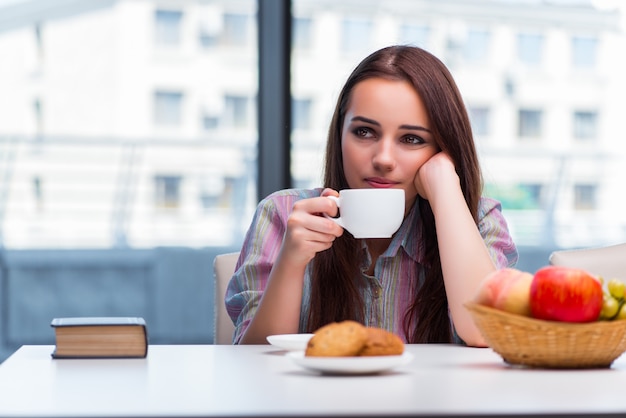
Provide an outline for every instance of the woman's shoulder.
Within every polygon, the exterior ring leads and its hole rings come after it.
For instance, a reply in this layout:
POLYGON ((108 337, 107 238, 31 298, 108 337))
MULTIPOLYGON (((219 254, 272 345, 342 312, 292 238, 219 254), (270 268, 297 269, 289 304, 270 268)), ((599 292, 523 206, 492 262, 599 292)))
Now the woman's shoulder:
POLYGON ((494 209, 500 213, 502 209, 501 202, 493 198, 485 196, 482 196, 479 201, 478 210, 480 218, 481 217, 494 210, 494 209))
POLYGON ((273 192, 260 201, 258 206, 264 210, 271 210, 274 208, 280 212, 286 211, 290 212, 294 203, 298 200, 321 196, 322 188, 307 189, 299 188, 292 188, 290 189, 284 189, 273 192))
POLYGON ((292 188, 290 189, 283 189, 272 193, 263 199, 263 201, 280 201, 289 200, 293 201, 320 196, 323 189, 321 188, 306 189, 300 188, 292 188))

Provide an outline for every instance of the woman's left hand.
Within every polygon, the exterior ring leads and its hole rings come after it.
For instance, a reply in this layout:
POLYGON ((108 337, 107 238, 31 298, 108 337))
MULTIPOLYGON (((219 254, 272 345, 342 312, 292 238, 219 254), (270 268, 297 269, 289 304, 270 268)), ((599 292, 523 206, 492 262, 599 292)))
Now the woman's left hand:
POLYGON ((414 180, 414 184, 421 197, 427 200, 433 200, 436 196, 436 192, 449 185, 459 185, 459 178, 452 160, 445 152, 438 152, 423 164, 418 171, 414 180))

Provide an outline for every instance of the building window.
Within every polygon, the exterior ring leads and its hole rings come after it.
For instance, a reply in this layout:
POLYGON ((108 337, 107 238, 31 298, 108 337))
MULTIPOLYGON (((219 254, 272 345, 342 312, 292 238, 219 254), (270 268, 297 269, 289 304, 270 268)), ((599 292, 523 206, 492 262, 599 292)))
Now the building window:
POLYGON ((597 203, 597 186, 589 184, 576 184, 574 187, 574 208, 577 210, 592 210, 596 209, 597 203))
POLYGON ((311 129, 311 125, 312 99, 294 99, 292 102, 292 119, 293 129, 304 130, 311 129))
POLYGON ((596 38, 592 37, 575 37, 572 38, 572 64, 575 68, 586 69, 591 69, 595 67, 596 61, 597 44, 598 42, 596 38))
POLYGON ((573 135, 576 140, 591 140, 597 138, 598 120, 598 116, 597 112, 591 111, 575 111, 573 117, 573 135))
POLYGON ((472 126, 473 134, 479 136, 489 136, 490 116, 490 109, 487 107, 483 107, 469 106, 469 114, 472 126))
POLYGON ((529 66, 536 67, 540 65, 542 61, 544 36, 538 34, 533 34, 523 33, 517 35, 517 54, 518 58, 521 63, 529 66))
POLYGON ((156 91, 154 98, 154 120, 156 125, 163 126, 180 126, 182 119, 182 107, 183 95, 181 92, 171 91, 156 91))
POLYGON ((518 122, 518 136, 521 138, 537 138, 541 137, 542 131, 542 126, 543 112, 540 110, 520 109, 519 111, 518 122))
POLYGON ((250 30, 249 25, 250 19, 248 15, 227 13, 224 16, 224 23, 222 37, 222 44, 229 46, 246 46, 250 30))
POLYGON ((220 173, 215 173, 215 174, 201 178, 199 184, 199 194, 200 204, 205 213, 207 213, 211 210, 219 206, 227 208, 229 207, 229 201, 221 202, 220 201, 225 189, 225 179, 220 173))
POLYGON ((490 33, 485 30, 469 30, 467 34, 467 38, 464 46, 463 53, 465 61, 469 63, 484 63, 488 58, 490 38, 490 33))
POLYGON ((225 98, 225 102, 223 119, 225 127, 236 128, 243 128, 248 127, 252 111, 251 106, 251 101, 249 97, 243 96, 227 95, 225 98))
POLYGON ((217 37, 210 31, 205 28, 206 27, 200 26, 198 33, 198 37, 199 43, 202 48, 207 49, 216 46, 217 42, 217 37))
POLYGON ((408 44, 418 46, 424 48, 428 46, 431 29, 428 26, 411 24, 402 24, 400 27, 399 44, 408 44))
POLYGON ((208 5, 202 8, 197 12, 199 20, 198 21, 198 39, 200 47, 206 49, 210 49, 218 44, 220 35, 223 27, 223 13, 217 8, 208 5))
POLYGON ((312 19, 308 18, 295 18, 293 21, 293 25, 292 40, 294 49, 303 50, 307 50, 311 49, 312 45, 312 19))
POLYGON ((346 53, 358 55, 364 53, 369 47, 373 24, 370 20, 362 19, 345 19, 342 21, 341 34, 341 50, 346 53))
POLYGON ((155 41, 157 45, 164 46, 175 46, 180 45, 182 13, 181 11, 165 10, 157 10, 155 14, 155 41))
POLYGON ((204 114, 202 117, 202 129, 206 131, 214 130, 218 128, 219 124, 219 119, 218 117, 214 115, 204 114))
POLYGON ((180 188, 182 179, 181 176, 167 175, 157 175, 155 178, 155 207, 163 209, 177 209, 180 205, 180 198, 181 192, 180 188))

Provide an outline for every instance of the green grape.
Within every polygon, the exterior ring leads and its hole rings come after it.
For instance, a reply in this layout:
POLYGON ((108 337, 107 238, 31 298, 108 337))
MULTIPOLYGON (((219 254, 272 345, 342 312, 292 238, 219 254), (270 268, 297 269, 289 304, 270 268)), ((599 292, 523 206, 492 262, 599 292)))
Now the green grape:
POLYGON ((614 319, 618 320, 625 319, 626 319, 626 303, 621 303, 619 310, 616 317, 614 319))
POLYGON ((626 287, 625 283, 620 280, 613 278, 615 279, 610 279, 607 283, 607 288, 610 294, 615 298, 619 300, 623 299, 624 297, 625 287, 626 287))
MULTIPOLYGON (((602 319, 608 320, 612 319, 615 315, 617 315, 620 310, 620 304, 618 300, 606 294, 605 294, 603 299, 603 303, 601 312, 600 317, 602 319)), ((625 311, 626 309, 621 309, 625 311)))

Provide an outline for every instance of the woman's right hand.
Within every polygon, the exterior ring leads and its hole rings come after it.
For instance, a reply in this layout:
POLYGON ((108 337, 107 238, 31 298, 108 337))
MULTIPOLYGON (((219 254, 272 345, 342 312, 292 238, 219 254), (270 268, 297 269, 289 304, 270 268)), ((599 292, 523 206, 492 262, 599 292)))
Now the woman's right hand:
POLYGON ((303 199, 294 203, 292 211, 287 221, 287 227, 281 250, 282 259, 296 264, 305 265, 319 252, 329 249, 332 245, 335 239, 343 234, 343 228, 322 215, 336 216, 338 212, 337 204, 324 196, 339 196, 338 192, 328 188, 323 190, 321 197, 303 199))
POLYGON ((306 267, 316 254, 331 247, 335 239, 343 234, 343 228, 321 214, 332 216, 337 215, 338 209, 334 201, 324 196, 339 195, 335 190, 325 189, 319 197, 304 199, 296 201, 288 218, 282 246, 270 272, 267 283, 255 314, 241 337, 240 344, 265 344, 267 335, 297 333, 299 328, 300 313, 306 267))

